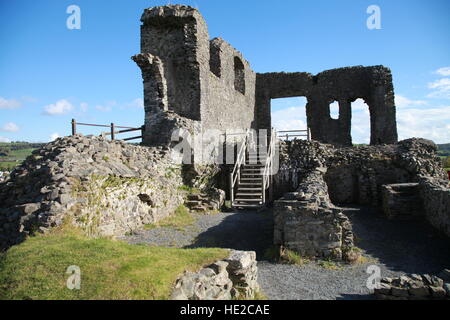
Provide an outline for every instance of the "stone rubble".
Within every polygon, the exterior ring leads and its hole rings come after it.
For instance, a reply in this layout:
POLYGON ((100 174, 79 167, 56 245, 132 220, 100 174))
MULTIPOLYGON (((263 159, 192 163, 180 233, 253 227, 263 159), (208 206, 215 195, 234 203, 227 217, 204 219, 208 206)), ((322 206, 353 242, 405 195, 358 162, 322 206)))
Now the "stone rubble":
POLYGON ((45 232, 48 228, 61 225, 66 217, 71 216, 76 224, 92 236, 103 235, 112 236, 121 235, 139 228, 143 225, 155 222, 169 215, 184 202, 184 192, 179 189, 183 184, 180 166, 173 163, 167 148, 150 148, 127 144, 122 141, 112 141, 99 137, 77 135, 58 139, 33 152, 22 164, 14 170, 6 181, 0 184, 0 248, 5 249, 23 240, 25 236, 37 231, 45 232))
POLYGON ((223 260, 214 263, 202 269, 198 272, 185 272, 176 282, 171 295, 171 300, 229 300, 234 298, 245 299, 250 299, 254 298, 256 292, 260 290, 257 281, 257 268, 256 253, 252 251, 241 251, 231 250, 229 257, 223 260))
POLYGON ((382 278, 379 287, 374 290, 374 294, 377 299, 384 300, 450 300, 450 270, 446 269, 437 276, 425 274, 422 275, 414 274, 407 275, 392 279, 393 278, 382 278))

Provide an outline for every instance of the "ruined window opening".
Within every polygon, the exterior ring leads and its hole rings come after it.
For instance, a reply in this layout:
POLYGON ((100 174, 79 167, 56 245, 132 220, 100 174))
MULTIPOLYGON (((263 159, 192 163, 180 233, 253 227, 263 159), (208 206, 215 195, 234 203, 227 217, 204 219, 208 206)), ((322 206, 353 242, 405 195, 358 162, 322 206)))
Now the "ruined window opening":
POLYGON ((245 76, 244 65, 241 60, 237 57, 235 57, 234 60, 235 81, 234 83, 235 89, 243 94, 245 94, 245 76))
MULTIPOLYGON (((307 122, 306 107, 307 101, 306 97, 300 96, 299 97, 279 98, 275 99, 271 99, 271 119, 272 127, 278 131, 295 130, 307 130, 307 122)), ((297 137, 297 139, 305 139, 305 137, 297 137)), ((296 137, 290 137, 287 139, 291 140, 296 137)))
POLYGON ((216 46, 215 46, 211 44, 210 49, 210 71, 215 75, 220 78, 221 76, 221 62, 220 51, 220 47, 216 46))
POLYGON ((339 118, 340 113, 339 110, 339 102, 337 101, 333 101, 330 105, 330 117, 335 120, 338 120, 339 118))
POLYGON ((352 120, 351 118, 351 128, 352 144, 370 144, 371 126, 369 107, 363 99, 358 99, 351 103, 352 120))

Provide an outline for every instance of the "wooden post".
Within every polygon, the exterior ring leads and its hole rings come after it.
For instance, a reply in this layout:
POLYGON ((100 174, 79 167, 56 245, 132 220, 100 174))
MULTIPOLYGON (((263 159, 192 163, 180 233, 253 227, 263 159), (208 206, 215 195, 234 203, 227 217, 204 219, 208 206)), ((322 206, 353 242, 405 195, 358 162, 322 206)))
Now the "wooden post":
POLYGON ((311 141, 311 134, 310 129, 311 128, 307 127, 307 137, 308 141, 311 141))
POLYGON ((76 135, 76 120, 74 119, 72 119, 72 135, 76 135))
POLYGON ((115 128, 114 123, 111 123, 111 140, 115 140, 115 128))

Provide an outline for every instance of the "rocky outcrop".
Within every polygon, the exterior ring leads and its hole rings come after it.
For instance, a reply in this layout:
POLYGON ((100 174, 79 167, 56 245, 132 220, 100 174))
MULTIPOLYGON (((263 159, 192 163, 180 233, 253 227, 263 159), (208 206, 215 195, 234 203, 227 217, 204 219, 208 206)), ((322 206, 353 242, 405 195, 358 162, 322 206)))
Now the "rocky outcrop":
POLYGON ((374 290, 374 293, 377 299, 386 300, 450 300, 450 270, 445 270, 436 276, 426 274, 422 275, 415 274, 407 275, 392 279, 393 278, 385 278, 381 279, 379 287, 374 290))
POLYGON ((179 189, 182 185, 181 166, 174 164, 168 148, 148 148, 125 143, 121 141, 112 141, 99 137, 77 135, 69 137, 60 138, 36 151, 11 173, 10 178, 0 185, 0 247, 4 249, 23 240, 25 236, 37 231, 45 231, 52 227, 62 224, 66 218, 70 218, 78 226, 91 236, 104 235, 110 236, 121 235, 139 228, 144 224, 153 223, 171 214, 184 200, 184 192, 179 189))
POLYGON ((198 272, 186 272, 177 280, 171 296, 172 300, 229 300, 233 298, 246 299, 252 299, 259 288, 257 281, 257 268, 256 253, 252 251, 237 251, 233 250, 228 258, 214 263, 202 269, 198 272))

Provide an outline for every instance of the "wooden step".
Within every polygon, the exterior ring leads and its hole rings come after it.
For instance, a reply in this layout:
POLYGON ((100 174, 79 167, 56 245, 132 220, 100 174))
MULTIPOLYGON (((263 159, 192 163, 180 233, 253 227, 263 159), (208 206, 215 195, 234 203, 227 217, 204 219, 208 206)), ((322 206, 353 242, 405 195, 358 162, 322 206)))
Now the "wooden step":
POLYGON ((255 199, 257 198, 253 199, 241 198, 237 198, 236 197, 235 202, 255 202, 262 203, 262 199, 255 199))
POLYGON ((261 191, 262 189, 262 187, 252 187, 254 188, 247 187, 243 187, 245 188, 238 187, 238 191, 261 191))
POLYGON ((260 181, 258 182, 262 183, 262 177, 258 177, 256 178, 242 178, 239 180, 244 181, 248 181, 246 182, 251 181, 260 181))
POLYGON ((243 197, 253 196, 257 197, 262 198, 262 197, 261 193, 246 193, 238 192, 237 194, 236 192, 236 197, 245 196, 243 197))
POLYGON ((233 204, 233 207, 238 208, 260 208, 263 206, 259 204, 233 204))

